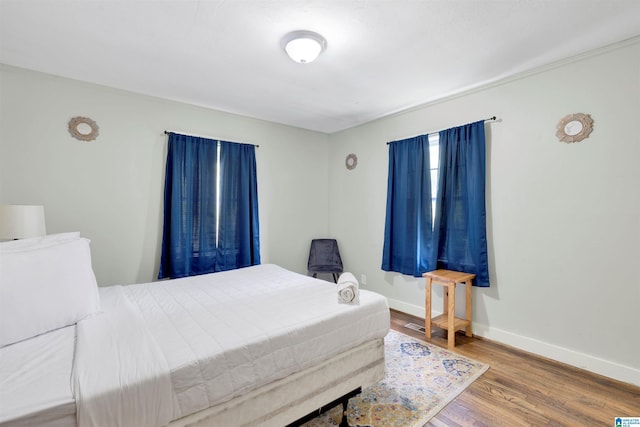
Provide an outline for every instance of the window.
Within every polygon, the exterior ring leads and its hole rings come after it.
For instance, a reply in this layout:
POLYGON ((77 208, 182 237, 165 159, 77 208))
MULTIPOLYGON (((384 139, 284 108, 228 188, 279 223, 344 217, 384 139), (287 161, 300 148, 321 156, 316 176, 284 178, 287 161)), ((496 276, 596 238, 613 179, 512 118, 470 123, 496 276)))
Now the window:
POLYGON ((440 268, 475 273, 476 277, 475 286, 489 286, 486 236, 485 179, 485 147, 484 120, 433 134, 426 134, 389 143, 389 167, 385 229, 382 263, 382 269, 419 277, 425 272, 440 268))
POLYGON ((252 144, 243 144, 170 133, 166 168, 162 254, 158 278, 175 278, 245 267, 260 264, 255 148, 252 144))
MULTIPOLYGON (((437 195, 438 179, 439 157, 439 133, 428 134, 429 147, 430 163, 430 168, 431 198, 432 218, 435 218, 436 200, 437 195)), ((433 223, 432 226, 433 229, 433 223)))

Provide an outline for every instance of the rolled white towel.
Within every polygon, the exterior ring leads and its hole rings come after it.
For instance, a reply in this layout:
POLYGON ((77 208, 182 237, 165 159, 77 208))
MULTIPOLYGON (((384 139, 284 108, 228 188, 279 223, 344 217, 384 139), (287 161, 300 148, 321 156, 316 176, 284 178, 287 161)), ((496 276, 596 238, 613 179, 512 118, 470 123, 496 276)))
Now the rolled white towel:
POLYGON ((348 304, 359 304, 359 284, 355 277, 352 273, 346 272, 341 274, 338 280, 337 286, 338 296, 338 302, 348 304))

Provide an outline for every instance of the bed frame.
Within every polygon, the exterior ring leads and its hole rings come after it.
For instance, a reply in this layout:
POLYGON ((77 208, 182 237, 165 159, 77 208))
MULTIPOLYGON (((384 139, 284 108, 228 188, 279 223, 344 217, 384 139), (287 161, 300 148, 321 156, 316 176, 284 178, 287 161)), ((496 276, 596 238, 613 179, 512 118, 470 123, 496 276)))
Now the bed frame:
POLYGON ((356 394, 357 390, 373 385, 384 377, 385 366, 384 357, 384 339, 375 339, 338 355, 317 365, 266 385, 226 402, 174 421, 169 427, 240 426, 282 427, 298 421, 304 421, 310 413, 329 407, 328 402, 341 401, 356 394))
POLYGON ((330 403, 309 414, 286 426, 287 427, 299 427, 317 417, 324 412, 333 408, 338 405, 342 405, 342 418, 339 427, 349 427, 347 412, 349 399, 356 396, 362 392, 362 387, 357 388, 330 403))

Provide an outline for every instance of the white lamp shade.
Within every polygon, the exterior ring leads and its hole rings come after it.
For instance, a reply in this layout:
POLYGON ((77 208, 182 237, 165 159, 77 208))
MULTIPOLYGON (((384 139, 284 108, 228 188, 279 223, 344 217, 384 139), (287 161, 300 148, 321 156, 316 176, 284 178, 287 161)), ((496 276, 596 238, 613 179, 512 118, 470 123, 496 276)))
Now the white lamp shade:
POLYGON ((19 239, 42 236, 46 235, 44 207, 39 205, 0 205, 0 240, 8 240, 19 239))
POLYGON ((308 31, 296 31, 286 35, 283 41, 283 47, 289 57, 296 62, 304 64, 314 61, 325 48, 326 46, 326 40, 321 36, 319 34, 308 31))

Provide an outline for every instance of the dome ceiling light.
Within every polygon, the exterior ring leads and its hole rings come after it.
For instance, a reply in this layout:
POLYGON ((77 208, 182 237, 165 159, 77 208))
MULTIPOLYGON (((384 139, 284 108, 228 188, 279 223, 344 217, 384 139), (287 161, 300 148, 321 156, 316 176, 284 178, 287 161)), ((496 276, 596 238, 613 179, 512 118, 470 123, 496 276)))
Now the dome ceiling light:
POLYGON ((314 32, 308 31, 295 31, 285 35, 282 41, 282 46, 286 53, 293 61, 304 64, 314 61, 326 47, 327 43, 325 39, 320 35, 314 32))

